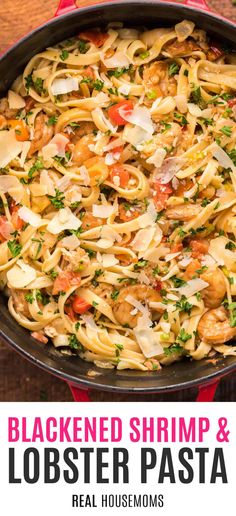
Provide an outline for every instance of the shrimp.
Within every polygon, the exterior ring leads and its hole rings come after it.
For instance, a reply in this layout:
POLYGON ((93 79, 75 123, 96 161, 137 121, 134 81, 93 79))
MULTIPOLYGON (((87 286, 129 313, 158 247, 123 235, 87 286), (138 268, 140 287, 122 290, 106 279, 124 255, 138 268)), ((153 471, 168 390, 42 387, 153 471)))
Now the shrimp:
POLYGON ((167 208, 166 212, 166 216, 168 219, 184 221, 188 221, 190 220, 199 214, 199 207, 198 205, 190 204, 182 204, 174 206, 167 208))
POLYGON ((75 144, 72 155, 72 161, 77 164, 75 165, 82 166, 84 162, 94 156, 94 153, 89 149, 89 145, 93 144, 94 142, 94 137, 92 134, 88 134, 86 135, 85 135, 75 144))
POLYGON ((142 303, 148 304, 150 302, 161 302, 161 297, 159 293, 155 290, 152 287, 140 284, 131 286, 123 287, 120 291, 118 296, 114 303, 113 310, 115 316, 118 322, 123 326, 128 326, 134 328, 137 324, 139 316, 141 315, 140 312, 133 314, 131 313, 134 309, 133 305, 126 301, 126 297, 129 295, 138 301, 142 303))
POLYGON ((41 150, 43 146, 47 145, 53 136, 54 130, 55 129, 51 126, 47 125, 48 120, 48 116, 43 113, 40 113, 36 118, 35 124, 34 137, 31 143, 31 145, 28 153, 28 157, 32 157, 34 153, 40 150, 41 150))
POLYGON ((18 110, 16 109, 10 109, 9 107, 9 103, 7 99, 8 98, 2 98, 0 101, 0 113, 7 119, 11 119, 16 117, 18 110))
POLYGON ((104 225, 103 224, 103 220, 99 218, 95 217, 94 217, 92 213, 87 211, 82 218, 82 223, 81 227, 83 231, 87 231, 93 228, 104 225))
POLYGON ((176 81, 173 77, 169 77, 168 70, 168 65, 162 61, 156 61, 149 66, 145 67, 143 74, 143 80, 149 89, 156 89, 158 96, 165 96, 169 95, 173 96, 176 95, 176 81))
POLYGON ((202 296, 204 300, 205 306, 209 308, 215 308, 219 307, 225 296, 226 292, 225 278, 223 273, 218 267, 210 269, 200 275, 200 278, 205 281, 210 285, 202 291, 202 296))
POLYGON ((28 292, 29 291, 24 291, 17 289, 10 289, 10 294, 12 297, 15 310, 20 313, 24 316, 31 319, 31 315, 28 307, 28 303, 26 299, 25 300, 25 296, 28 292))
POLYGON ((178 40, 174 40, 176 41, 167 44, 164 49, 171 57, 176 57, 191 56, 193 51, 201 50, 201 48, 195 42, 191 40, 187 40, 180 42, 178 40))
POLYGON ((199 322, 197 330, 199 335, 202 340, 208 344, 216 345, 224 343, 232 339, 236 336, 236 327, 231 327, 227 311, 221 306, 217 308, 210 310, 203 315, 199 322))

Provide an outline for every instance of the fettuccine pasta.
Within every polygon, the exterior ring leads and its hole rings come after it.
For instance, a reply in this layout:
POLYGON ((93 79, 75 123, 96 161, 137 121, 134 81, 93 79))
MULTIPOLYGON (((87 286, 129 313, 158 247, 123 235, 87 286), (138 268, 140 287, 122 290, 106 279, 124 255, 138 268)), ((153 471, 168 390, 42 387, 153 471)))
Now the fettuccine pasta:
POLYGON ((204 31, 197 29, 192 22, 185 20, 174 27, 142 31, 123 27, 121 23, 110 24, 106 30, 96 29, 88 30, 34 56, 0 103, 0 285, 8 300, 9 311, 18 324, 29 330, 33 338, 43 344, 50 342, 64 354, 78 354, 81 358, 102 368, 133 369, 152 371, 186 357, 199 360, 219 354, 236 355, 233 340, 236 334, 236 173, 236 54, 212 43, 204 31))

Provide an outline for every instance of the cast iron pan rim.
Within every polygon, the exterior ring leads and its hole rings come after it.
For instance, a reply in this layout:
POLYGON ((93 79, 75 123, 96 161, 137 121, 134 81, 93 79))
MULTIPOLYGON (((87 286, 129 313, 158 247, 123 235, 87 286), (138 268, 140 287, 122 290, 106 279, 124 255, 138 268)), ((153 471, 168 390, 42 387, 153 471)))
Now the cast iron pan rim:
POLYGON ((142 394, 175 392, 176 391, 207 385, 214 382, 235 371, 236 369, 236 362, 227 366, 224 366, 221 371, 216 370, 215 372, 205 376, 201 379, 197 378, 173 385, 169 386, 143 387, 125 387, 113 385, 105 385, 97 381, 87 380, 83 378, 79 379, 71 374, 63 372, 56 368, 48 365, 39 360, 29 352, 17 344, 0 329, 0 336, 4 337, 10 346, 22 356, 41 369, 79 388, 97 390, 109 392, 124 393, 138 393, 142 394))
MULTIPOLYGON (((49 365, 38 359, 24 348, 20 346, 0 328, 0 334, 8 343, 12 348, 25 358, 43 370, 48 372, 78 387, 96 389, 110 392, 129 393, 154 393, 173 392, 178 390, 207 385, 224 376, 236 370, 236 362, 227 366, 223 366, 221 370, 217 370, 201 378, 192 379, 174 384, 176 385, 148 387, 125 387, 113 385, 105 385, 97 381, 77 377, 72 374, 60 371, 58 368, 49 365)), ((80 8, 50 20, 39 27, 33 30, 21 39, 1 56, 0 61, 7 58, 15 48, 20 47, 23 42, 27 43, 33 35, 42 32, 47 27, 52 28, 60 22, 66 21, 75 16, 82 17, 84 13, 91 13, 91 15, 97 11, 104 9, 111 11, 117 7, 124 8, 124 2, 112 2, 110 3, 104 3, 80 8)), ((173 2, 164 2, 144 0, 131 0, 127 3, 138 7, 143 5, 156 6, 156 5, 170 7, 174 8, 177 11, 199 12, 199 17, 203 16, 217 21, 225 28, 236 28, 233 22, 223 19, 217 14, 181 4, 177 4, 173 2)))
MULTIPOLYGON (((102 9, 111 10, 116 7, 123 8, 125 4, 122 2, 108 2, 93 5, 86 7, 80 7, 68 13, 50 19, 46 22, 28 33, 9 48, 0 57, 0 61, 10 55, 12 51, 18 47, 24 42, 30 40, 32 35, 39 33, 47 27, 52 27, 60 21, 67 20, 75 16, 82 17, 84 13, 92 13, 102 9)), ((205 17, 219 21, 224 27, 236 28, 236 24, 228 20, 213 12, 202 9, 173 2, 142 0, 129 0, 126 5, 140 6, 145 5, 154 6, 158 5, 161 6, 172 7, 179 11, 188 10, 191 12, 199 12, 199 16, 203 15, 205 17)))

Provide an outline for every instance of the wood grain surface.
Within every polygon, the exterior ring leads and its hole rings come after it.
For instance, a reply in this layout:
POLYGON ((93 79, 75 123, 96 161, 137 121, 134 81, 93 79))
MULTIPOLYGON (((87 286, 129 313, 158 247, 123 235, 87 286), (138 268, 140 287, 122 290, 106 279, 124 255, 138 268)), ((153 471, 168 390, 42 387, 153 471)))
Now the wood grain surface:
MULTIPOLYGON (((0 401, 73 401, 70 392, 66 384, 35 367, 12 351, 4 342, 0 340, 0 401)), ((58 0, 43 0, 39 1, 25 0, 0 0, 0 53, 28 32, 52 17, 56 10, 58 4, 58 0)), ((192 390, 166 395, 138 396, 116 395, 94 391, 91 395, 92 400, 98 401, 187 401, 195 399, 196 392, 192 390)), ((236 376, 231 376, 221 381, 216 397, 217 401, 236 401, 236 376)), ((236 7, 232 5, 231 0, 210 0, 207 4, 219 13, 236 21, 236 7)), ((94 0, 79 0, 78 5, 83 6, 93 4, 94 0)))

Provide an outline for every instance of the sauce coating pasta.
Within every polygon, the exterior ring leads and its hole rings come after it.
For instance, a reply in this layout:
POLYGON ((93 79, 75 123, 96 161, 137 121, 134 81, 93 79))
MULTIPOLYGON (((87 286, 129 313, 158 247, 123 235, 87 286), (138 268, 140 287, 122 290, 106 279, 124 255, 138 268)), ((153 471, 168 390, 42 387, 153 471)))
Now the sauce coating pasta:
POLYGON ((236 60, 234 52, 224 50, 191 22, 185 20, 173 27, 142 31, 115 23, 106 28, 83 31, 76 36, 34 56, 0 103, 0 286, 7 296, 10 313, 19 324, 30 331, 32 336, 44 345, 50 340, 62 353, 76 354, 102 368, 133 369, 152 371, 186 357, 198 360, 218 354, 236 355, 233 339, 236 335, 236 186, 236 60))

